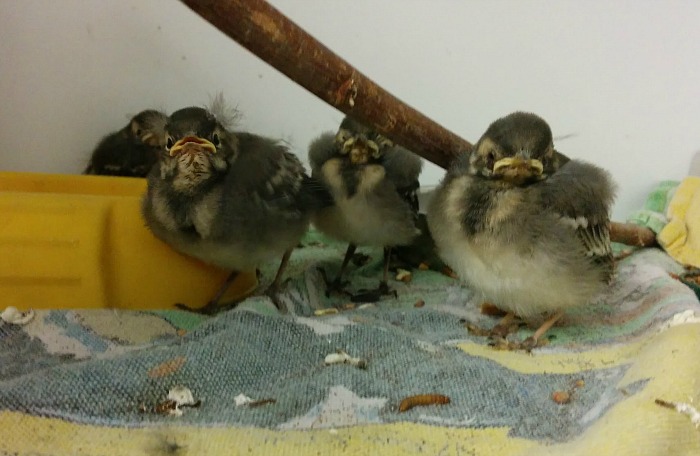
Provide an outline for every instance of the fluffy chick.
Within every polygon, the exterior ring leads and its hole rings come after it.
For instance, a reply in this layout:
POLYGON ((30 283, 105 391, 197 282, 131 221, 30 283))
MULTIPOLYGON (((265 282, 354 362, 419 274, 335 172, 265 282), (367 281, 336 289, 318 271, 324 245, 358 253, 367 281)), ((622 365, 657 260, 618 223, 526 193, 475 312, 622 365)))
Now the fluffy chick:
POLYGON ((146 177, 157 161, 165 142, 165 125, 168 117, 163 113, 155 110, 145 110, 133 117, 127 126, 118 131, 106 136, 98 143, 83 174, 133 177, 146 177))
POLYGON ((277 306, 281 308, 277 295, 283 273, 292 251, 308 228, 311 212, 322 204, 319 189, 306 174, 300 160, 278 141, 248 133, 231 131, 208 110, 196 106, 175 111, 166 124, 166 152, 148 177, 148 189, 144 199, 142 211, 147 225, 153 234, 180 252, 234 271, 216 296, 200 311, 210 313, 218 309, 218 301, 239 271, 250 270, 267 261, 282 257, 277 274, 266 292, 277 306))
POLYGON ((392 246, 409 245, 420 232, 416 226, 418 207, 417 191, 419 187, 418 179, 422 166, 422 160, 410 151, 395 145, 388 139, 349 117, 345 117, 336 134, 326 133, 311 143, 309 150, 309 159, 312 169, 312 175, 324 184, 333 198, 334 205, 314 214, 312 222, 317 229, 333 238, 350 243, 338 274, 329 289, 339 290, 343 288, 342 276, 358 245, 369 246, 380 246, 384 248, 384 268, 383 277, 377 290, 353 296, 354 300, 375 300, 377 296, 391 293, 387 281, 392 246))
POLYGON ((615 186, 608 172, 582 161, 572 160, 562 165, 562 156, 555 151, 550 128, 544 120, 532 113, 516 112, 493 122, 469 154, 465 154, 446 175, 429 206, 428 223, 442 258, 469 286, 498 307, 526 319, 544 313, 552 315, 521 347, 529 350, 536 345, 538 338, 561 317, 564 310, 585 304, 606 288, 613 275, 613 263, 609 235, 609 212, 614 199, 615 186))

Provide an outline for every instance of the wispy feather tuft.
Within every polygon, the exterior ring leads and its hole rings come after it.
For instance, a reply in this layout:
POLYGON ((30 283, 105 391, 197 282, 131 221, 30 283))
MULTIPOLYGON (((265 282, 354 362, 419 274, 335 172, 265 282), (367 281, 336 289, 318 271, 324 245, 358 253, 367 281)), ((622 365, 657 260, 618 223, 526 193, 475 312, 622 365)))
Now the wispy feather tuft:
POLYGON ((217 92, 210 100, 208 109, 215 117, 219 123, 227 129, 231 129, 241 118, 241 114, 236 107, 227 104, 222 92, 217 92))

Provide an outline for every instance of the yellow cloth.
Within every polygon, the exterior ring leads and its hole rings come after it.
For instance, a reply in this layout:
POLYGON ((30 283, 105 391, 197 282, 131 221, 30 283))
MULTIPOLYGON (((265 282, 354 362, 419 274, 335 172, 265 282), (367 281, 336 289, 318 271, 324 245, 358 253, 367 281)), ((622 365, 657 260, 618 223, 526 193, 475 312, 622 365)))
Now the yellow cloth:
POLYGON ((684 179, 676 191, 667 210, 667 215, 669 222, 661 231, 657 237, 658 242, 667 252, 671 256, 680 263, 700 268, 700 177, 691 176, 684 179))

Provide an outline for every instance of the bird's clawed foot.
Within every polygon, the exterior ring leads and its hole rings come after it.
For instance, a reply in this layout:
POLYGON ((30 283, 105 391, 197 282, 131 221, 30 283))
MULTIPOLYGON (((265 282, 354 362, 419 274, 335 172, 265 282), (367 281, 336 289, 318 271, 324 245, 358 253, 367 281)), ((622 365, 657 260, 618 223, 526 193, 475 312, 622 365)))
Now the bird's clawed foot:
POLYGON ((523 350, 527 352, 531 352, 535 348, 541 347, 542 346, 547 345, 548 341, 547 339, 541 339, 531 336, 518 343, 518 349, 523 350))
POLYGON ((352 293, 346 290, 350 282, 341 280, 340 276, 336 277, 333 281, 329 280, 324 269, 317 268, 326 285, 326 298, 333 294, 341 294, 349 297, 351 302, 356 303, 362 303, 375 302, 380 300, 382 296, 389 296, 398 297, 396 290, 390 288, 386 281, 381 281, 377 288, 373 289, 364 289, 360 290, 356 293, 352 293))
POLYGON ((515 351, 522 350, 528 353, 530 353, 533 349, 547 345, 549 340, 545 339, 536 339, 531 336, 522 341, 515 341, 505 338, 493 337, 488 345, 497 350, 510 351, 515 351))
POLYGON ((327 276, 326 271, 322 268, 318 266, 317 270, 321 276, 325 284, 326 291, 325 292, 327 298, 332 294, 344 294, 348 295, 351 294, 344 289, 350 283, 347 281, 342 281, 340 276, 336 277, 333 281, 330 281, 327 276))
POLYGON ((238 300, 228 303, 220 305, 220 301, 230 286, 239 274, 237 271, 232 271, 226 279, 213 298, 204 306, 200 308, 194 308, 182 303, 176 303, 175 306, 179 309, 201 314, 206 315, 212 315, 225 310, 229 310, 235 307, 241 300, 238 300))
POLYGON ((517 332, 522 323, 514 314, 508 313, 489 331, 488 336, 492 339, 498 339, 500 338, 505 339, 509 335, 517 332))
POLYGON ((467 323, 466 326, 469 332, 477 336, 484 336, 494 340, 506 339, 508 335, 517 332, 522 323, 513 313, 507 313, 497 324, 490 329, 481 328, 471 323, 467 323))
POLYGON ((396 290, 390 288, 386 281, 381 281, 378 287, 374 289, 366 290, 360 290, 360 292, 356 294, 351 294, 350 298, 352 302, 358 303, 375 302, 381 299, 382 296, 393 296, 394 298, 398 298, 398 294, 396 290))
POLYGON ((522 341, 514 341, 508 338, 508 336, 517 332, 523 322, 512 313, 507 313, 495 326, 490 329, 484 329, 470 323, 466 324, 468 331, 477 336, 484 336, 489 338, 489 343, 488 345, 498 350, 511 351, 523 350, 530 353, 534 348, 540 347, 548 343, 547 339, 540 339, 542 333, 537 332, 531 336, 522 341))
POLYGON ((541 337, 563 316, 563 311, 557 312, 542 323, 540 327, 533 333, 533 335, 518 343, 514 349, 515 350, 523 350, 527 352, 531 352, 534 349, 548 344, 548 338, 541 337))
POLYGON ((351 301, 357 303, 375 302, 380 300, 382 296, 393 296, 394 298, 398 298, 398 292, 388 286, 388 274, 392 256, 390 247, 384 247, 383 273, 383 277, 377 288, 368 290, 362 289, 359 293, 351 295, 351 301))
POLYGON ((211 316, 223 311, 228 310, 235 308, 240 301, 236 301, 229 303, 224 304, 220 304, 218 300, 210 300, 205 306, 198 308, 189 306, 185 304, 181 303, 175 303, 175 307, 179 309, 199 314, 211 316))

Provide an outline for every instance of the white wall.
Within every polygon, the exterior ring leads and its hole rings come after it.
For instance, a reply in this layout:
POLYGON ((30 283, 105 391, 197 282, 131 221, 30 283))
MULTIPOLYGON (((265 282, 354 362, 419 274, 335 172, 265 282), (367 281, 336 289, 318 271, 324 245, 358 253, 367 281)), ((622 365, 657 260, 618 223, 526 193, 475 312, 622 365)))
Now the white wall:
MULTIPOLYGON (((651 187, 660 180, 682 178, 687 172, 691 157, 700 144, 700 1, 599 1, 297 0, 272 0, 275 6, 375 81, 434 120, 474 142, 492 120, 515 110, 531 110, 547 118, 556 136, 575 135, 556 144, 569 156, 588 159, 612 171, 621 188, 614 215, 619 220, 641 205, 651 187)), ((104 134, 125 125, 127 117, 149 106, 171 111, 189 105, 200 105, 219 89, 244 112, 242 126, 255 132, 286 138, 304 159, 309 141, 323 130, 334 130, 343 116, 238 46, 180 3, 167 0, 0 0, 0 170, 73 173, 81 171, 95 143, 104 134)), ((423 185, 437 184, 443 171, 429 165, 422 178, 423 185)))

